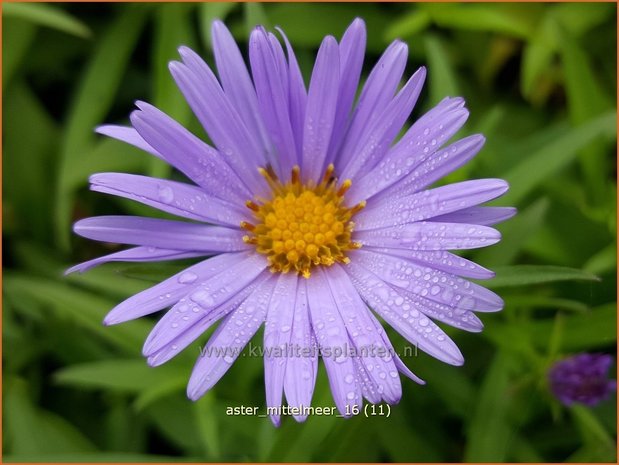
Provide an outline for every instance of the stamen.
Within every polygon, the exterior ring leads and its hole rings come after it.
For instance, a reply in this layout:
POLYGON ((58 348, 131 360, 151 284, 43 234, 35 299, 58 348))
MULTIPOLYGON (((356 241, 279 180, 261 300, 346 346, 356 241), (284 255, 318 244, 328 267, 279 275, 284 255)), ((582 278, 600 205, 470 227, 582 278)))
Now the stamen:
POLYGON ((291 175, 291 180, 292 184, 298 184, 300 180, 300 167, 297 165, 296 165, 292 168, 291 175))
POLYGON ((365 200, 360 202, 359 203, 350 209, 351 215, 353 215, 357 213, 362 210, 366 206, 367 202, 365 200))
POLYGON ((254 231, 256 227, 252 224, 245 221, 242 221, 240 225, 241 227, 242 228, 249 231, 254 231))
POLYGON ((342 184, 337 193, 338 196, 341 197, 349 190, 352 184, 352 182, 349 178, 342 183, 342 184))
POLYGON ((257 204, 250 200, 247 200, 245 204, 247 207, 255 212, 257 212, 259 211, 259 207, 257 204))
POLYGON ((336 263, 348 264, 350 260, 346 255, 347 251, 360 248, 361 244, 351 240, 354 224, 351 220, 354 214, 364 208, 367 202, 363 201, 351 208, 344 205, 344 196, 353 183, 346 179, 338 188, 334 172, 334 165, 330 164, 326 169, 321 181, 318 185, 312 180, 302 183, 300 166, 296 165, 292 168, 290 181, 286 183, 280 181, 270 166, 258 170, 271 188, 272 196, 268 198, 246 202, 247 207, 254 212, 255 222, 242 221, 240 227, 252 234, 243 237, 243 242, 256 245, 256 251, 267 256, 271 272, 294 272, 306 278, 310 278, 312 268, 318 266, 330 266, 336 263))
POLYGON ((332 164, 329 164, 324 174, 322 181, 323 184, 326 184, 330 180, 335 169, 334 164, 330 163, 332 164))

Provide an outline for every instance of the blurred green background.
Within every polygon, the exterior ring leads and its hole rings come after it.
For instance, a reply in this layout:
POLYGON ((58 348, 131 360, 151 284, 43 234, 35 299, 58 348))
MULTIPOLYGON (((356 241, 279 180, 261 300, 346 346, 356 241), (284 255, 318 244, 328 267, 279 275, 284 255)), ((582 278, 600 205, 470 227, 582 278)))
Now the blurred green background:
MULTIPOLYGON (((610 400, 594 408, 560 406, 547 390, 546 371, 553 361, 577 351, 616 352, 616 4, 526 4, 235 4, 21 4, 4 2, 3 7, 3 448, 5 461, 532 461, 616 461, 616 400, 610 400), (139 354, 144 340, 156 317, 105 329, 101 324, 102 316, 119 301, 174 271, 176 266, 110 264, 81 275, 61 276, 68 265, 119 249, 114 244, 98 244, 71 236, 72 221, 96 214, 159 214, 147 208, 87 191, 88 175, 103 171, 142 173, 165 177, 180 177, 160 162, 124 144, 94 135, 93 128, 100 123, 125 123, 136 99, 151 101, 199 134, 204 135, 166 70, 179 44, 191 45, 213 63, 208 29, 213 18, 224 18, 239 41, 245 45, 250 28, 257 23, 283 27, 296 48, 303 72, 308 78, 316 50, 324 34, 339 35, 356 15, 365 18, 369 30, 364 76, 389 42, 398 37, 409 43, 409 73, 426 64, 430 76, 415 117, 447 95, 465 96, 472 115, 461 135, 484 132, 488 144, 473 162, 448 177, 445 182, 481 177, 503 177, 511 183, 511 192, 497 204, 518 206, 519 215, 499 227, 505 237, 499 245, 466 254, 483 265, 498 270, 498 277, 487 284, 506 299, 504 312, 483 316, 485 332, 475 335, 449 330, 467 358, 464 367, 450 367, 422 354, 405 362, 429 384, 421 387, 405 379, 402 403, 391 408, 391 417, 359 418, 312 417, 301 426, 288 417, 278 430, 265 418, 226 417, 225 406, 264 406, 262 360, 241 357, 219 384, 197 404, 186 400, 184 388, 198 351, 196 344, 161 368, 149 369, 139 354)), ((322 367, 314 396, 314 405, 333 405, 322 367)), ((391 332, 397 349, 407 344, 391 332)))

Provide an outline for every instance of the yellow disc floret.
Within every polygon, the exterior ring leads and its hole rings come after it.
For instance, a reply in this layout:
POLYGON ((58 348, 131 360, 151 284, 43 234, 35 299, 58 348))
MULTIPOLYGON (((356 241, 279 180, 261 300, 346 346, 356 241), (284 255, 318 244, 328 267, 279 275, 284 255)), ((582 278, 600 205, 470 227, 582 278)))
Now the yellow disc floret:
POLYGON ((260 199, 246 202, 247 207, 253 211, 254 221, 241 223, 241 227, 252 234, 244 237, 245 242, 255 245, 258 252, 266 255, 272 272, 295 272, 309 278, 313 266, 330 266, 337 262, 348 263, 346 252, 361 246, 351 239, 354 224, 351 220, 352 216, 366 205, 364 201, 350 208, 344 205, 344 195, 351 185, 351 180, 346 180, 338 186, 337 179, 333 177, 334 165, 329 165, 320 183, 310 182, 303 184, 300 179, 300 169, 296 165, 292 171, 291 180, 286 183, 280 182, 273 171, 260 168, 260 172, 271 187, 272 195, 271 199, 260 199))

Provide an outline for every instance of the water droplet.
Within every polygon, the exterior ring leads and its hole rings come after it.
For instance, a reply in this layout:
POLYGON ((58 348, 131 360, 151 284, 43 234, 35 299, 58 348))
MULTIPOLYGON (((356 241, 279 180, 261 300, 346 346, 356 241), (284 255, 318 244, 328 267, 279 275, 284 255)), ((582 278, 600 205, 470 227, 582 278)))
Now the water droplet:
POLYGON ((164 203, 169 204, 174 200, 174 194, 171 188, 167 186, 160 186, 158 190, 158 192, 159 200, 164 203))
POLYGON ((212 306, 215 302, 211 296, 207 291, 203 290, 199 290, 191 295, 190 298, 195 302, 204 307, 208 307, 212 306))

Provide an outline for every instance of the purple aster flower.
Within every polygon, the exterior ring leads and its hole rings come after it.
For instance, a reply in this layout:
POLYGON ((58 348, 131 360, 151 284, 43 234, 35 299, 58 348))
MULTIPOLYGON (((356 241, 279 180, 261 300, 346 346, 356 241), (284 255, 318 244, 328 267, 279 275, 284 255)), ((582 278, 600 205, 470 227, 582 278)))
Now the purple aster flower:
MULTIPOLYGON (((216 384, 262 324, 267 407, 281 407, 284 394, 289 407, 310 407, 321 352, 336 406, 347 417, 366 399, 370 402, 398 403, 402 393, 399 372, 423 384, 398 358, 374 312, 420 349, 448 364, 462 365, 464 356, 434 320, 476 333, 484 326, 474 312, 500 311, 504 303, 497 295, 464 278, 487 279, 494 273, 447 250, 488 246, 500 240, 500 233, 489 226, 513 216, 513 208, 478 206, 503 194, 509 187, 500 179, 473 180, 435 188, 428 187, 475 156, 485 142, 479 134, 445 145, 469 117, 462 98, 446 98, 412 125, 401 138, 397 138, 420 94, 427 70, 421 68, 399 89, 407 58, 407 45, 393 41, 373 68, 355 104, 366 42, 365 23, 357 18, 339 41, 328 35, 321 44, 307 90, 290 43, 281 30, 284 48, 275 35, 258 26, 248 41, 251 75, 233 38, 222 22, 213 23, 212 35, 218 77, 198 55, 184 46, 179 49, 181 61, 169 64, 174 79, 214 144, 209 146, 158 109, 140 101, 131 116, 131 127, 102 126, 98 132, 131 144, 161 158, 186 175, 192 184, 121 173, 99 173, 90 178, 92 190, 129 198, 192 221, 185 222, 127 216, 102 216, 77 221, 74 232, 87 238, 136 246, 71 268, 78 272, 109 261, 142 262, 197 257, 210 257, 117 305, 105 318, 105 325, 117 324, 169 308, 145 341, 143 352, 150 365, 157 366, 171 359, 219 321, 219 325, 198 359, 188 384, 188 396, 195 401, 216 384)), ((297 409, 295 419, 304 421, 306 412, 297 409)), ((279 424, 279 414, 272 414, 273 423, 279 424)))
POLYGON ((551 391, 560 402, 567 406, 577 403, 581 403, 590 406, 594 406, 608 398, 617 388, 616 380, 609 379, 608 372, 613 363, 613 359, 611 355, 582 353, 562 360, 553 365, 548 373, 551 391))

